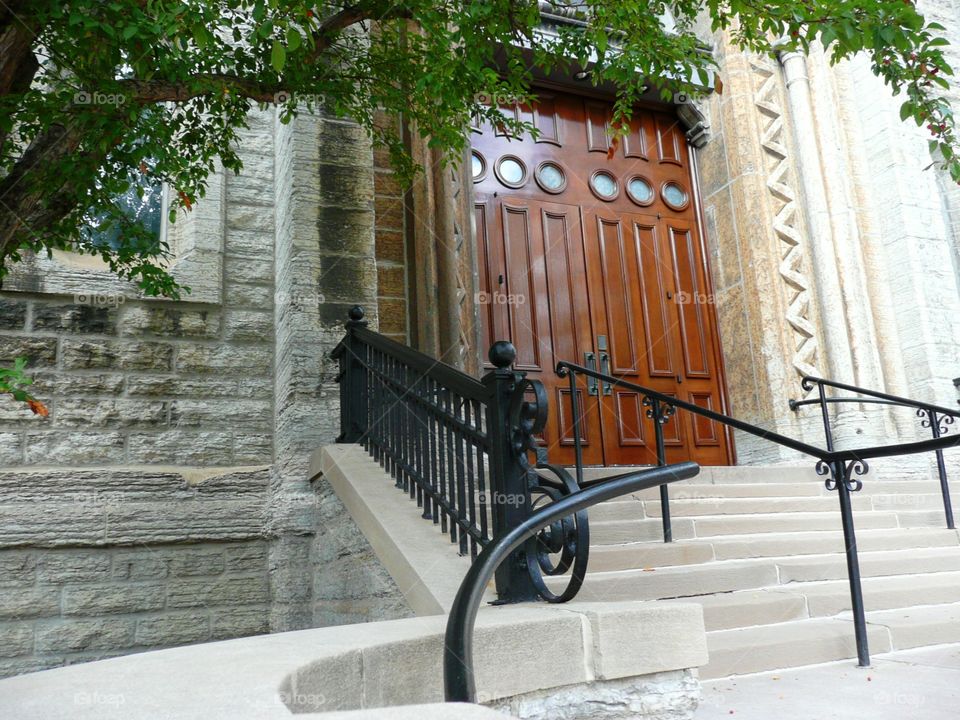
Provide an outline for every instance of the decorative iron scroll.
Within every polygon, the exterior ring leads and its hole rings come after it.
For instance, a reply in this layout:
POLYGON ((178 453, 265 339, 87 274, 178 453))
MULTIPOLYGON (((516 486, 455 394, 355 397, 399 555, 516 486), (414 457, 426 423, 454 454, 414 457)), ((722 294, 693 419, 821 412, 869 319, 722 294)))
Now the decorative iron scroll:
MULTIPOLYGON (((666 424, 675 413, 677 408, 667 403, 658 401, 659 405, 659 423, 662 425, 666 424)), ((653 407, 654 400, 648 396, 644 396, 642 403, 647 409, 645 413, 646 417, 650 419, 654 419, 654 411, 653 407)))
POLYGON ((536 438, 542 433, 547 421, 548 403, 546 390, 540 381, 520 377, 516 383, 511 399, 509 414, 511 434, 511 446, 523 467, 529 470, 533 467, 529 460, 528 453, 537 451, 538 445, 536 438), (533 392, 533 400, 527 400, 527 394, 533 392))
MULTIPOLYGON (((844 466, 843 482, 848 492, 856 492, 862 490, 863 484, 858 476, 863 476, 869 472, 869 464, 863 460, 852 460, 844 466)), ((822 460, 816 464, 816 474, 827 478, 824 484, 828 491, 836 490, 838 486, 838 479, 835 474, 833 465, 822 460)))
POLYGON ((920 407, 916 412, 917 417, 921 418, 921 427, 930 429, 934 427, 934 420, 936 420, 936 433, 935 437, 939 437, 948 434, 950 429, 949 426, 954 424, 956 419, 954 416, 940 414, 920 407))
MULTIPOLYGON (((589 534, 588 511, 584 509, 554 522, 544 528, 526 544, 528 571, 537 590, 546 601, 553 603, 567 602, 577 595, 584 581, 589 559, 589 534), (559 594, 553 593, 546 585, 543 576, 559 576, 571 571, 567 587, 559 594), (553 556, 558 554, 559 558, 554 561, 553 556)), ((573 477, 566 469, 543 462, 528 475, 531 483, 531 511, 579 492, 580 488, 573 477), (556 476, 557 480, 544 475, 542 471, 548 471, 556 476)))

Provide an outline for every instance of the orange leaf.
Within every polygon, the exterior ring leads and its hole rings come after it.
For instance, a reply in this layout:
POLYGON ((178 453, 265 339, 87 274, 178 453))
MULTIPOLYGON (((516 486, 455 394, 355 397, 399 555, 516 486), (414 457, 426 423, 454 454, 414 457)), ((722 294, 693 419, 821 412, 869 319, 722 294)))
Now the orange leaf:
POLYGON ((619 137, 614 137, 610 139, 607 154, 607 159, 612 160, 614 156, 619 145, 620 139, 619 137))
POLYGON ((188 195, 184 191, 179 191, 179 197, 183 202, 188 211, 192 209, 192 202, 188 195))
POLYGON ((42 403, 34 399, 27 400, 28 405, 33 413, 42 417, 49 417, 49 409, 42 403))

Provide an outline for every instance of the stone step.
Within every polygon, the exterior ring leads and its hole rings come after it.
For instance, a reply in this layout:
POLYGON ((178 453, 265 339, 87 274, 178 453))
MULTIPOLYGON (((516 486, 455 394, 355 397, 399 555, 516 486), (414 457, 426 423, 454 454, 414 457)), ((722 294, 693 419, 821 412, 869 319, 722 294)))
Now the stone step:
MULTIPOLYGON (((672 519, 673 536, 677 540, 721 536, 820 531, 835 531, 841 528, 840 512, 816 512, 781 514, 777 513, 715 516, 679 517, 672 519)), ((595 520, 590 523, 592 545, 605 545, 662 540, 662 521, 658 518, 628 520, 595 520)), ((856 518, 856 526, 858 530, 899 527, 897 513, 871 511, 859 513, 856 518)))
MULTIPOLYGON (((753 536, 735 536, 712 539, 716 559, 733 559, 755 557, 767 557, 841 552, 845 549, 842 530, 829 531, 788 533, 770 533, 763 536, 760 542, 753 536)), ((857 533, 858 545, 861 551, 890 550, 926 547, 955 547, 960 545, 960 538, 955 531, 937 528, 919 528, 911 529, 897 528, 867 529, 858 524, 857 533)))
MULTIPOLYGON (((713 678, 856 658, 856 646, 852 621, 837 618, 814 618, 774 624, 708 632, 707 639, 710 660, 708 664, 700 669, 700 678, 713 678)), ((867 634, 871 653, 876 654, 888 652, 892 649, 889 630, 881 625, 869 625, 867 634)))
POLYGON ((696 598, 703 608, 704 621, 707 631, 734 629, 758 625, 776 624, 809 617, 805 598, 801 592, 785 591, 780 588, 767 588, 744 590, 696 598))
MULTIPOLYGON (((834 512, 813 512, 782 514, 750 515, 728 515, 716 517, 702 517, 692 518, 694 525, 694 536, 699 538, 723 535, 735 535, 758 534, 776 532, 800 532, 826 530, 835 530, 841 528, 841 521, 839 509, 834 512)), ((861 529, 893 528, 898 527, 897 515, 891 512, 872 511, 860 513, 856 518, 856 528, 861 529)))
MULTIPOLYGON (((809 556, 720 561, 688 565, 608 571, 595 571, 588 573, 584 586, 585 597, 601 598, 605 600, 648 600, 703 596, 738 590, 797 586, 802 593, 802 584, 817 581, 846 579, 846 557, 842 551, 831 554, 809 556)), ((890 551, 859 552, 861 578, 960 571, 960 547, 916 548, 890 551)))
MULTIPOLYGON (((860 574, 862 578, 883 576, 960 571, 960 550, 953 547, 935 548, 914 548, 902 550, 889 550, 859 553, 860 574)), ((835 580, 847 578, 846 558, 844 553, 826 555, 780 558, 776 559, 780 583, 803 582, 823 580, 835 580)))
MULTIPOLYGON (((911 510, 895 509, 898 520, 901 527, 945 527, 945 515, 941 504, 939 510, 911 510)), ((960 520, 960 513, 955 508, 954 513, 956 518, 960 520)))
MULTIPOLYGON (((727 498, 792 497, 814 497, 823 495, 826 491, 821 482, 785 483, 733 483, 713 484, 699 483, 696 479, 669 485, 670 500, 681 499, 727 498)), ((659 488, 654 487, 628 496, 640 500, 659 500, 659 488)), ((604 503, 601 507, 612 503, 604 503)))
MULTIPOLYGON (((703 608, 705 627, 709 631, 773 624, 810 617, 831 617, 850 613, 850 595, 849 584, 846 579, 840 581, 797 583, 785 586, 738 591, 696 598, 703 608)), ((960 572, 945 572, 913 575, 863 578, 862 583, 865 607, 868 612, 909 608, 920 603, 927 604, 960 603, 960 572)))
MULTIPOLYGON (((807 496, 757 497, 725 497, 697 496, 692 493, 670 493, 670 508, 672 517, 688 517, 733 514, 756 514, 790 512, 832 512, 838 509, 837 494, 807 496)), ((880 493, 865 495, 858 493, 851 496, 854 512, 884 511, 902 513, 908 519, 917 518, 913 524, 919 526, 944 524, 943 502, 940 494, 880 493)), ((608 502, 591 509, 591 517, 600 520, 617 520, 661 517, 661 503, 658 499, 638 498, 608 502)), ((954 507, 955 516, 960 518, 960 504, 954 507)))
MULTIPOLYGON (((810 512, 838 512, 838 503, 835 497, 811 497, 725 498, 709 498, 687 499, 670 497, 670 509, 672 518, 725 515, 741 515, 810 512)), ((604 503, 591 509, 590 517, 599 521, 610 520, 625 520, 637 518, 662 518, 661 503, 657 500, 628 500, 604 503)), ((874 509, 871 498, 854 496, 851 501, 855 512, 866 512, 874 509)), ((890 511, 903 506, 895 506, 891 503, 890 511)))
MULTIPOLYGON (((910 575, 900 575, 862 578, 862 584, 865 608, 868 612, 904 608, 915 605, 938 604, 960 602, 960 572, 953 571, 910 575)), ((840 580, 797 584, 773 591, 796 593, 805 597, 808 614, 813 617, 835 615, 850 611, 849 582, 844 579, 840 580)))
MULTIPOLYGON (((671 543, 654 541, 591 546, 590 572, 684 565, 720 560, 829 554, 844 551, 843 536, 841 531, 768 533, 759 541, 753 536, 736 536, 697 540, 677 540, 671 543)), ((942 547, 957 547, 960 543, 957 532, 933 528, 897 529, 864 530, 858 533, 858 543, 861 551, 892 550, 911 548, 942 547)))
MULTIPOLYGON (((960 642, 960 603, 927 605, 891 610, 876 611, 867 613, 868 628, 883 628, 889 633, 893 649, 899 650, 931 645, 960 642)), ((871 647, 871 652, 882 652, 871 647)))
MULTIPOLYGON (((823 483, 823 478, 816 474, 813 462, 801 465, 735 466, 702 466, 699 474, 689 482, 700 484, 738 484, 757 483, 761 484, 778 483, 823 483)), ((584 479, 591 480, 621 474, 639 467, 584 467, 584 479)))
MULTIPOLYGON (((611 601, 628 600, 650 600, 686 598, 778 585, 778 571, 775 562, 767 560, 739 561, 715 562, 703 564, 650 569, 588 573, 578 599, 611 601)), ((550 580, 549 584, 559 584, 556 580, 550 580)))

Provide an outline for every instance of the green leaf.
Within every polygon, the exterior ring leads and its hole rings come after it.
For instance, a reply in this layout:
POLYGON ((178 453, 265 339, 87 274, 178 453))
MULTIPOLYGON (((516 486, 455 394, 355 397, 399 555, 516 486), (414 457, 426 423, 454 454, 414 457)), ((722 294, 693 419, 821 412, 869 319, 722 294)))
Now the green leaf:
POLYGON ((287 49, 290 51, 295 51, 301 46, 302 38, 299 32, 294 27, 289 27, 286 34, 287 44, 287 49))
POLYGON ((286 60, 286 51, 282 43, 278 40, 274 40, 273 43, 271 55, 271 63, 275 71, 279 74, 283 71, 286 60))

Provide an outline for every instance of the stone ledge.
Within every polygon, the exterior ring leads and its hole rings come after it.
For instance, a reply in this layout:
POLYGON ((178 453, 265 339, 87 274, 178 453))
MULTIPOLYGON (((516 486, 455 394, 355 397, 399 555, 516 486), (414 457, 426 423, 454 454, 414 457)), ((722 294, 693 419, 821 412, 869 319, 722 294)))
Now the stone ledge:
MULTIPOLYGON (((7 720, 145 720, 154 718, 222 720, 290 718, 294 714, 350 710, 436 702, 442 699, 441 657, 446 618, 436 616, 282 633, 144 653, 0 680, 0 705, 7 720)), ((563 607, 542 605, 486 606, 479 613, 475 642, 479 695, 485 702, 506 701, 555 688, 578 687, 577 692, 591 694, 608 680, 690 669, 707 661, 701 611, 696 604, 616 603, 578 603, 563 607), (667 613, 672 619, 670 637, 658 632, 667 613), (636 635, 637 627, 658 630, 636 635), (607 660, 610 654, 619 658, 615 666, 607 660)))
POLYGON ((222 468, 207 470, 193 468, 117 466, 103 469, 35 468, 2 471, 0 479, 0 548, 27 547, 94 547, 219 540, 247 540, 267 537, 263 514, 270 481, 270 470, 265 466, 222 468))

